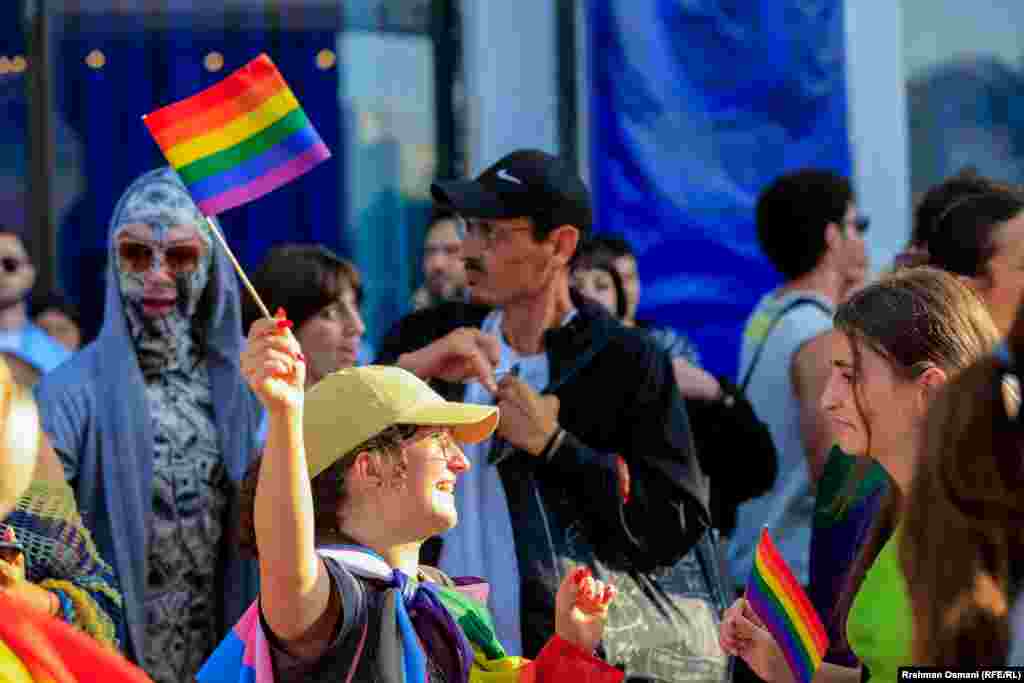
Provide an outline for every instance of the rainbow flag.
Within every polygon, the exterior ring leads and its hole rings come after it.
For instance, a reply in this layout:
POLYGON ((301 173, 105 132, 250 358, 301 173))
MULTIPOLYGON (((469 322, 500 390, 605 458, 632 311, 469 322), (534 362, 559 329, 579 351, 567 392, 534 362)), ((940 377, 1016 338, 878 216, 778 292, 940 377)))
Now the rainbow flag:
POLYGON ((763 529, 755 556, 755 562, 746 588, 745 597, 750 606, 764 624, 782 650, 790 670, 798 683, 810 683, 828 648, 828 639, 824 627, 810 601, 781 556, 772 541, 767 529, 763 529))
POLYGON ((223 80, 197 94, 159 109, 143 117, 144 122, 170 164, 180 176, 200 210, 207 216, 212 216, 260 197, 305 173, 331 155, 269 56, 262 54, 223 80))

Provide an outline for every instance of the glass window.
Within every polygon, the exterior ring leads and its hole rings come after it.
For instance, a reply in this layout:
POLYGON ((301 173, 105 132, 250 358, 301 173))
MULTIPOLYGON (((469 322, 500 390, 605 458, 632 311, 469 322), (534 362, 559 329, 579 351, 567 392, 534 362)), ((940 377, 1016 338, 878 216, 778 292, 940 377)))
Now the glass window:
POLYGON ((954 0, 902 0, 904 63, 907 82, 910 131, 911 184, 915 195, 965 167, 973 167, 983 174, 1014 183, 1024 183, 1024 40, 1019 27, 1024 24, 1024 3, 965 3, 954 0))

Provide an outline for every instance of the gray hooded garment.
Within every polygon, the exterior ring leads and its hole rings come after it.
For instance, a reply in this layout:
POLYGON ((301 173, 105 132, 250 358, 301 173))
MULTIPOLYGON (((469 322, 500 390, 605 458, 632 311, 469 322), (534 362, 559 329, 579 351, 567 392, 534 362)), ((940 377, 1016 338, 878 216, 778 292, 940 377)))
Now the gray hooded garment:
MULTIPOLYGON (((112 239, 125 199, 144 183, 181 181, 167 168, 154 170, 133 181, 116 206, 109 226, 110 254, 106 281, 105 318, 98 338, 41 381, 35 389, 43 427, 69 471, 78 473, 72 482, 83 521, 92 532, 104 558, 114 566, 123 593, 126 619, 125 651, 136 661, 145 650, 144 602, 147 588, 147 541, 153 501, 153 429, 144 380, 130 333, 116 273, 112 239)), ((240 559, 235 540, 238 526, 238 486, 256 449, 261 407, 240 374, 239 359, 243 344, 239 288, 231 263, 220 245, 213 245, 214 258, 208 286, 215 288, 211 313, 206 323, 205 349, 221 455, 231 481, 231 497, 222 545, 219 593, 223 596, 218 632, 222 635, 237 621, 258 593, 258 571, 255 561, 240 559)))

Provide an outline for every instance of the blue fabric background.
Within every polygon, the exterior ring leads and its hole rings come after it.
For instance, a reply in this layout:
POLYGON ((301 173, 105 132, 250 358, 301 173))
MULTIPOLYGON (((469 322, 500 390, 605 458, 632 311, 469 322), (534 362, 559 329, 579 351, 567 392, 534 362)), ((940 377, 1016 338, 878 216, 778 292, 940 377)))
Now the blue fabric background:
POLYGON ((811 165, 850 174, 841 0, 759 0, 753 3, 704 0, 598 0, 588 4, 587 22, 591 120, 590 151, 596 231, 622 231, 637 250, 643 287, 639 316, 675 326, 696 341, 709 371, 735 376, 741 327, 759 297, 780 281, 760 252, 752 222, 757 192, 780 173, 811 165))

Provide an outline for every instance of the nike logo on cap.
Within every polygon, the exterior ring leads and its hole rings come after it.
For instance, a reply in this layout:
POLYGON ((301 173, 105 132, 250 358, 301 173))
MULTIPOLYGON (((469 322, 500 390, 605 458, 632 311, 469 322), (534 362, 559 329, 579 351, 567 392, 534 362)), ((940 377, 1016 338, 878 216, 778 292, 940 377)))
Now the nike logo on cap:
POLYGON ((498 178, 510 182, 522 185, 523 183, 521 180, 513 176, 505 169, 499 169, 496 174, 498 178))

